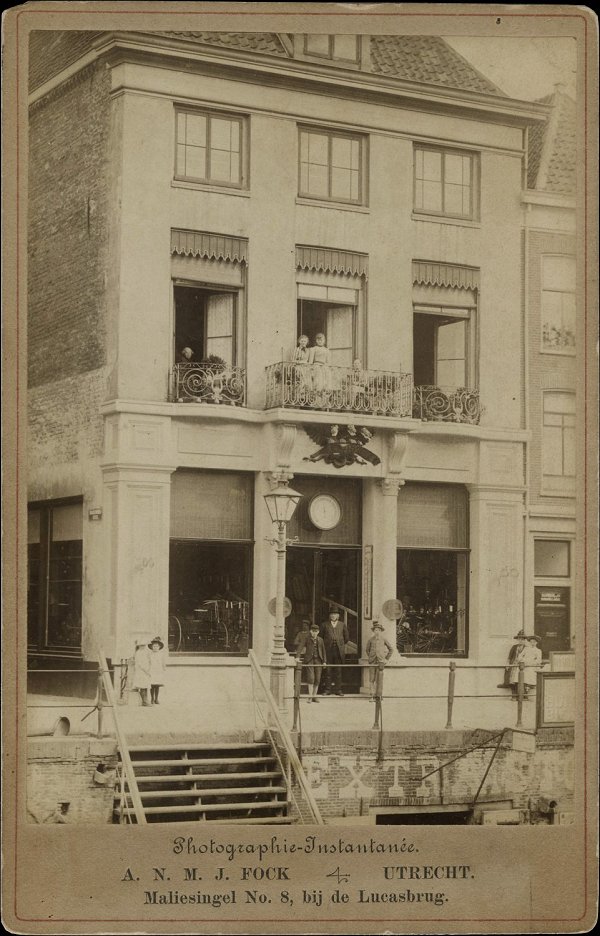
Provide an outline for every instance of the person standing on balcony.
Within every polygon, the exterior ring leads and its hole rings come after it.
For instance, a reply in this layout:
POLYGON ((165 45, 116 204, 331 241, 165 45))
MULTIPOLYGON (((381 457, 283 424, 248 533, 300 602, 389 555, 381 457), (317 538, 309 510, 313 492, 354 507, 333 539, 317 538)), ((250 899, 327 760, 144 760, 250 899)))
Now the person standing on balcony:
POLYGON ((319 633, 319 624, 312 623, 309 631, 301 631, 297 639, 297 645, 298 659, 303 663, 308 689, 308 702, 318 703, 317 693, 319 686, 323 669, 327 666, 325 644, 319 633))
POLYGON ((300 335, 298 338, 297 345, 292 352, 291 359, 293 363, 301 364, 305 364, 309 363, 310 353, 308 336, 304 335, 300 335))
POLYGON ((324 333, 318 333, 315 338, 315 346, 309 349, 309 362, 312 366, 313 387, 317 395, 317 401, 320 406, 326 405, 331 387, 331 354, 329 350, 326 346, 326 341, 324 333))
POLYGON ((191 364, 194 356, 194 352, 191 348, 186 346, 179 352, 178 359, 177 363, 182 364, 191 364))
POLYGON ((369 639, 366 645, 366 655, 370 665, 369 669, 370 691, 370 700, 374 701, 377 694, 377 681, 378 673, 385 665, 393 653, 393 649, 391 645, 384 636, 384 628, 376 619, 372 625, 373 634, 369 639))
POLYGON ((340 664, 345 664, 345 646, 349 639, 348 629, 345 622, 340 621, 338 611, 333 610, 329 612, 328 620, 321 625, 321 630, 325 648, 326 658, 328 662, 328 688, 324 694, 336 694, 343 697, 342 684, 342 673, 340 664))
POLYGON ((296 348, 292 352, 291 359, 294 365, 292 370, 293 378, 293 383, 296 394, 299 398, 292 401, 295 402, 305 403, 305 392, 309 387, 310 382, 309 377, 308 365, 310 356, 309 339, 307 335, 299 335, 296 348))

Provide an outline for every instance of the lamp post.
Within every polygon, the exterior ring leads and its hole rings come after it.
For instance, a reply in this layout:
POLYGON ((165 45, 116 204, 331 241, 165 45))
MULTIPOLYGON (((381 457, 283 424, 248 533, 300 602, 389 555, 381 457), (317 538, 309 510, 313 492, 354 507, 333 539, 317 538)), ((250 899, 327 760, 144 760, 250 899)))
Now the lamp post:
POLYGON ((272 521, 277 524, 278 536, 275 541, 277 557, 277 575, 275 620, 271 661, 271 691, 280 710, 284 710, 286 665, 284 614, 286 553, 287 546, 286 528, 293 515, 302 494, 290 488, 288 484, 280 481, 275 489, 263 496, 272 521))

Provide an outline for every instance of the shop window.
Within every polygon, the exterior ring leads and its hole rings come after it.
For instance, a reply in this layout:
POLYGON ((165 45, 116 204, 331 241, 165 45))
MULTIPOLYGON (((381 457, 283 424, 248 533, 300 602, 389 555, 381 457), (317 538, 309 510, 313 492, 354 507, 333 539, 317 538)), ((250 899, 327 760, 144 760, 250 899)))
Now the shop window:
POLYGON ((174 653, 245 654, 251 644, 251 606, 253 511, 253 479, 251 475, 231 472, 191 471, 179 470, 172 478, 169 592, 169 650, 174 653))
POLYGON ((299 196, 304 197, 356 204, 366 204, 365 181, 364 177, 366 157, 366 138, 361 136, 317 129, 300 129, 299 146, 300 151, 299 168, 299 196))
POLYGON ((461 486, 407 483, 399 496, 398 507, 397 594, 403 604, 404 616, 397 626, 397 647, 402 654, 465 655, 467 648, 468 598, 467 592, 469 563, 468 540, 468 499, 466 491, 461 486))
POLYGON ((175 363, 188 363, 181 355, 184 348, 190 348, 193 354, 189 363, 225 364, 231 366, 236 364, 236 326, 238 302, 238 291, 211 287, 199 288, 179 285, 174 287, 175 309, 175 363))
POLYGON ((416 212, 466 219, 476 219, 478 211, 478 157, 472 153, 417 146, 415 150, 414 165, 414 208, 416 212))
POLYGON ((335 366, 351 367, 358 354, 357 343, 357 328, 358 306, 360 290, 350 288, 300 283, 298 287, 297 316, 297 333, 308 335, 310 347, 315 347, 316 335, 320 333, 325 336, 325 342, 330 354, 330 363, 335 366))
POLYGON ((450 388, 475 387, 474 339, 475 321, 475 309, 446 306, 415 306, 413 324, 413 373, 415 386, 434 386, 450 388))
POLYGON ((247 121, 243 117, 212 112, 202 112, 182 109, 176 111, 176 157, 175 178, 223 186, 241 188, 246 186, 245 169, 245 158, 247 130, 247 121))
POLYGON ((82 503, 47 503, 31 506, 28 513, 28 645, 31 652, 78 653, 81 649, 82 617, 82 503))
POLYGON ((355 35, 335 34, 305 34, 304 47, 304 53, 309 56, 348 63, 357 63, 359 56, 359 37, 355 35))
POLYGON ((543 476, 543 489, 546 493, 569 494, 574 493, 576 452, 575 445, 575 396, 574 392, 556 391, 544 391, 543 396, 542 472, 543 476))
POLYGON ((576 310, 575 306, 576 262, 573 256, 542 256, 541 278, 542 284, 541 302, 542 322, 542 351, 564 354, 575 354, 575 322, 576 310))

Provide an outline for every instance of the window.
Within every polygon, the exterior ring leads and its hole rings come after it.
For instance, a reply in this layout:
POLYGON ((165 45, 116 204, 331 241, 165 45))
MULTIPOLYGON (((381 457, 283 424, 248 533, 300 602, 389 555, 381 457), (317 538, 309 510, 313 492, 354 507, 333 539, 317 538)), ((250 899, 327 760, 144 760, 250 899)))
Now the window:
POLYGON ((304 54, 336 61, 357 64, 359 56, 359 37, 355 35, 348 35, 338 34, 334 35, 320 34, 305 34, 304 54))
POLYGON ((571 566, 570 555, 571 545, 569 541, 538 539, 534 541, 534 572, 535 576, 534 597, 534 631, 541 641, 541 647, 544 658, 548 658, 549 652, 570 650, 571 644, 571 566))
POLYGON ((364 175, 365 157, 365 137, 327 131, 300 129, 299 196, 361 205, 366 203, 364 175))
POLYGON ((424 484, 407 482, 398 500, 397 557, 397 595, 403 603, 404 616, 397 626, 397 647, 402 654, 460 655, 466 653, 468 608, 467 591, 469 559, 468 542, 468 496, 464 488, 457 485, 424 484))
POLYGON ((241 188, 246 186, 245 169, 245 158, 247 126, 246 118, 221 114, 182 110, 177 110, 176 115, 176 163, 175 174, 176 178, 217 185, 241 188))
POLYGON ((543 487, 546 492, 569 493, 574 492, 575 464, 575 393, 560 391, 544 391, 543 398, 542 472, 543 476, 543 487))
POLYGON ((183 348, 190 348, 193 353, 190 363, 210 362, 216 358, 230 366, 236 363, 236 346, 235 335, 238 292, 234 290, 216 289, 212 287, 200 288, 185 286, 175 286, 175 340, 176 362, 183 348))
POLYGON ((474 309, 467 308, 430 306, 415 306, 413 333, 413 373, 415 386, 435 386, 446 388, 474 387, 475 383, 474 338, 474 309))
POLYGON ((28 514, 28 645, 31 652, 77 653, 81 651, 82 590, 82 502, 66 503, 47 503, 30 507, 28 514))
POLYGON ((358 354, 357 347, 357 319, 359 290, 345 287, 337 287, 304 283, 298 283, 297 317, 297 333, 308 335, 310 347, 315 345, 316 334, 324 333, 332 366, 351 367, 358 354))
POLYGON ((575 354, 575 293, 576 265, 574 257, 562 256, 543 256, 541 271, 542 292, 541 299, 542 323, 542 351, 566 354, 575 354))
POLYGON ((415 147, 414 209, 418 212, 468 219, 476 219, 478 210, 477 186, 478 182, 478 162, 476 154, 419 147, 415 147))
POLYGON ((201 653, 242 654, 247 652, 251 638, 251 599, 254 477, 250 474, 229 472, 178 470, 172 477, 169 591, 169 650, 174 653, 201 653))

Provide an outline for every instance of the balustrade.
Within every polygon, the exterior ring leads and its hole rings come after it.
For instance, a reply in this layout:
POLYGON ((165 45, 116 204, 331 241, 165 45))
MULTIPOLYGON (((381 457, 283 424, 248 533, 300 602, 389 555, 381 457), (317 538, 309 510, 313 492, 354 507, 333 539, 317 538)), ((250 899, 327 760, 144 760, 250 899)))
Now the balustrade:
POLYGON ((245 405, 245 395, 246 373, 244 368, 229 365, 192 363, 175 364, 172 373, 172 382, 171 399, 175 402, 190 402, 234 405, 245 405))

